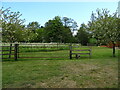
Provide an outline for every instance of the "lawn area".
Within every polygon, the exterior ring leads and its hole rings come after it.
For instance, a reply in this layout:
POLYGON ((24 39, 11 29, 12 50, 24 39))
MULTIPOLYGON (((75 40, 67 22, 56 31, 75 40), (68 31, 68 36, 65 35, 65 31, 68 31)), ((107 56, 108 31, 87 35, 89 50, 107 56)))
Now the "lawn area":
MULTIPOLYGON (((69 58, 61 59, 37 59, 30 59, 30 58, 26 60, 22 59, 20 59, 17 61, 3 61, 2 66, 3 71, 2 74, 3 88, 117 88, 118 86, 118 50, 116 50, 116 56, 114 59, 112 56, 112 50, 111 48, 101 47, 92 47, 92 57, 90 58, 83 58, 75 59, 75 58, 71 60, 69 58)), ((62 53, 58 53, 55 51, 53 51, 55 56, 62 53)), ((65 50, 62 50, 63 53, 65 50)))

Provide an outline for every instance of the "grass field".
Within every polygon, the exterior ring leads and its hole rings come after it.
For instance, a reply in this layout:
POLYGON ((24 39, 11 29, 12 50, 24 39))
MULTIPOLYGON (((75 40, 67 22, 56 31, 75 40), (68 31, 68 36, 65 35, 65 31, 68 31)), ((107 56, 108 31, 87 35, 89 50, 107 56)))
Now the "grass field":
MULTIPOLYGON (((30 58, 26 60, 24 59, 20 59, 17 61, 3 61, 2 65, 3 69, 2 78, 3 88, 117 88, 118 86, 118 50, 116 50, 116 56, 114 59, 112 56, 112 49, 103 47, 93 47, 92 50, 92 58, 83 58, 75 59, 75 58, 71 60, 69 58, 59 59, 36 59, 32 59, 30 58)), ((55 54, 52 55, 62 55, 62 53, 58 53, 55 51, 51 51, 55 54)), ((63 52, 65 52, 65 50, 60 51, 63 52)))

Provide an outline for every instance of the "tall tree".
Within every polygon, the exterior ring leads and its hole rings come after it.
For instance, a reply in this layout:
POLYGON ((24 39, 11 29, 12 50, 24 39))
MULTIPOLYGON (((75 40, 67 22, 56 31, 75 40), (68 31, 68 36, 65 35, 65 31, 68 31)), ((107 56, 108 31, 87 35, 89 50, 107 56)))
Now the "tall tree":
POLYGON ((16 42, 18 42, 22 41, 24 36, 23 34, 24 24, 23 26, 24 20, 20 19, 20 16, 23 15, 19 13, 21 12, 12 12, 11 13, 10 8, 4 9, 3 6, 0 10, 2 18, 1 17, 0 21, 2 25, 2 39, 4 42, 8 42, 11 43, 10 45, 9 58, 11 57, 12 44, 12 43, 16 42))
POLYGON ((64 27, 60 17, 58 16, 54 16, 56 17, 52 20, 49 20, 49 21, 45 23, 44 34, 45 32, 44 37, 46 42, 69 42, 72 37, 72 34, 69 28, 70 27, 64 27))
POLYGON ((25 39, 22 41, 27 42, 34 42, 36 40, 37 34, 38 33, 35 33, 27 28, 25 28, 23 32, 24 32, 24 36, 26 36, 22 39, 25 39))
POLYGON ((44 42, 44 27, 42 27, 36 30, 36 37, 34 41, 35 42, 44 42))
POLYGON ((87 44, 89 40, 89 33, 87 31, 87 27, 84 23, 82 24, 81 25, 81 26, 77 33, 76 37, 77 41, 78 42, 82 44, 83 45, 87 45, 87 44))
POLYGON ((103 10, 98 9, 97 8, 96 13, 92 13, 92 20, 90 24, 89 23, 89 28, 92 33, 93 33, 93 37, 97 38, 99 42, 102 42, 100 43, 105 42, 107 43, 112 42, 113 44, 113 57, 115 57, 115 42, 118 41, 119 41, 120 34, 120 30, 118 28, 118 23, 120 23, 119 18, 117 16, 117 12, 116 12, 112 15, 109 14, 109 12, 111 12, 106 9, 101 9, 103 10))
POLYGON ((40 24, 37 22, 30 22, 27 26, 27 28, 31 30, 35 33, 36 30, 40 28, 40 24))
POLYGON ((74 31, 76 31, 78 26, 76 21, 75 21, 72 19, 67 17, 63 17, 62 20, 62 22, 65 27, 69 27, 74 34, 74 31))
POLYGON ((73 40, 73 36, 71 31, 69 27, 63 27, 62 38, 62 42, 67 43, 75 42, 73 40))
POLYGON ((62 36, 63 25, 62 24, 59 16, 56 16, 53 20, 49 20, 49 21, 45 23, 45 33, 44 31, 45 35, 44 33, 45 38, 44 36, 46 42, 61 42, 62 36))
POLYGON ((11 13, 10 8, 4 9, 3 6, 0 10, 2 17, 0 21, 2 22, 2 33, 3 41, 13 43, 14 42, 18 42, 22 41, 23 34, 22 30, 23 32, 24 27, 23 22, 24 24, 24 20, 19 18, 21 17, 19 16, 23 15, 19 13, 21 12, 12 12, 11 13))

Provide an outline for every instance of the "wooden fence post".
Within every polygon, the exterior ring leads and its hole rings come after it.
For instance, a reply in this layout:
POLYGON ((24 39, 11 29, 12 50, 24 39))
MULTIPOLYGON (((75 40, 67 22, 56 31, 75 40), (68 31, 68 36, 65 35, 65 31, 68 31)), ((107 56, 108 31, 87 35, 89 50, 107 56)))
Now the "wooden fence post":
POLYGON ((70 59, 72 59, 72 44, 70 44, 70 59))
POLYGON ((18 48, 19 44, 15 44, 14 58, 16 62, 17 61, 18 55, 17 56, 18 52, 18 48))
POLYGON ((11 58, 12 48, 12 43, 10 43, 9 55, 9 58, 11 58))
POLYGON ((45 46, 46 48, 45 43, 43 47, 45 48, 45 46))
POLYGON ((19 44, 17 44, 17 58, 19 58, 19 44))
POLYGON ((57 43, 57 50, 58 48, 58 41, 57 43))

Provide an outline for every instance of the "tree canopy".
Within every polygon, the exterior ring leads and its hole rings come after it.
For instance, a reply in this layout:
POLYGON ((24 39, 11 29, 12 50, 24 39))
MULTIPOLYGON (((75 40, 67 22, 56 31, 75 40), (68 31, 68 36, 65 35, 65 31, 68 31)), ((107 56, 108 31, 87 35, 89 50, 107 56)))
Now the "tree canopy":
POLYGON ((80 25, 82 26, 80 27, 76 36, 77 40, 77 42, 81 43, 83 45, 87 45, 87 44, 89 40, 89 32, 87 32, 87 27, 84 23, 80 25))
POLYGON ((36 30, 40 28, 40 24, 39 23, 35 21, 36 22, 30 22, 27 26, 27 28, 31 30, 35 33, 36 30))
POLYGON ((24 27, 23 22, 24 24, 24 20, 19 18, 21 17, 19 16, 23 15, 19 13, 21 12, 12 12, 11 13, 10 8, 5 9, 4 8, 0 9, 0 10, 2 17, 0 21, 1 23, 2 21, 2 33, 3 41, 8 42, 12 42, 10 43, 15 42, 23 41, 22 40, 23 35, 24 35, 22 31, 24 27))
POLYGON ((93 37, 97 38, 98 41, 102 43, 106 42, 107 43, 111 41, 119 41, 120 31, 118 28, 118 23, 120 23, 119 20, 118 16, 117 18, 117 13, 115 13, 112 15, 109 14, 109 12, 111 12, 106 9, 101 9, 103 10, 98 9, 97 8, 96 13, 92 13, 92 17, 91 26, 89 23, 89 28, 92 33, 93 33, 93 37))
POLYGON ((49 21, 45 23, 44 34, 45 32, 44 37, 45 41, 48 42, 68 42, 71 41, 67 39, 69 38, 70 40, 72 36, 72 34, 69 28, 64 26, 63 25, 63 24, 59 16, 54 16, 56 17, 52 20, 49 20, 49 21))
POLYGON ((35 21, 31 22, 27 25, 24 24, 25 20, 23 19, 21 19, 21 15, 20 12, 12 12, 9 7, 8 9, 1 8, 0 10, 2 15, 2 19, 0 19, 0 20, 2 23, 2 31, 3 41, 6 42, 46 42, 51 42, 68 43, 73 42, 80 43, 83 45, 87 45, 92 37, 96 39, 98 44, 105 44, 111 41, 113 42, 120 41, 120 19, 118 16, 117 12, 111 15, 109 10, 105 9, 98 9, 97 8, 96 13, 92 12, 91 17, 91 21, 87 22, 89 23, 85 25, 84 23, 80 25, 80 28, 78 29, 76 28, 78 27, 77 22, 70 18, 66 17, 55 16, 53 19, 49 20, 45 23, 45 26, 40 26, 39 22, 35 21), (74 37, 73 32, 78 30, 78 31, 76 35, 74 37))
POLYGON ((119 31, 120 27, 119 29, 120 17, 119 19, 116 11, 113 15, 109 14, 110 11, 106 9, 101 9, 103 10, 98 9, 97 8, 96 13, 92 13, 91 18, 91 22, 89 22, 88 27, 89 25, 89 29, 92 33, 92 36, 97 39, 98 43, 99 43, 103 44, 102 43, 106 44, 110 42, 114 43, 113 44, 113 56, 115 56, 115 43, 116 41, 120 41, 120 29, 119 31))

